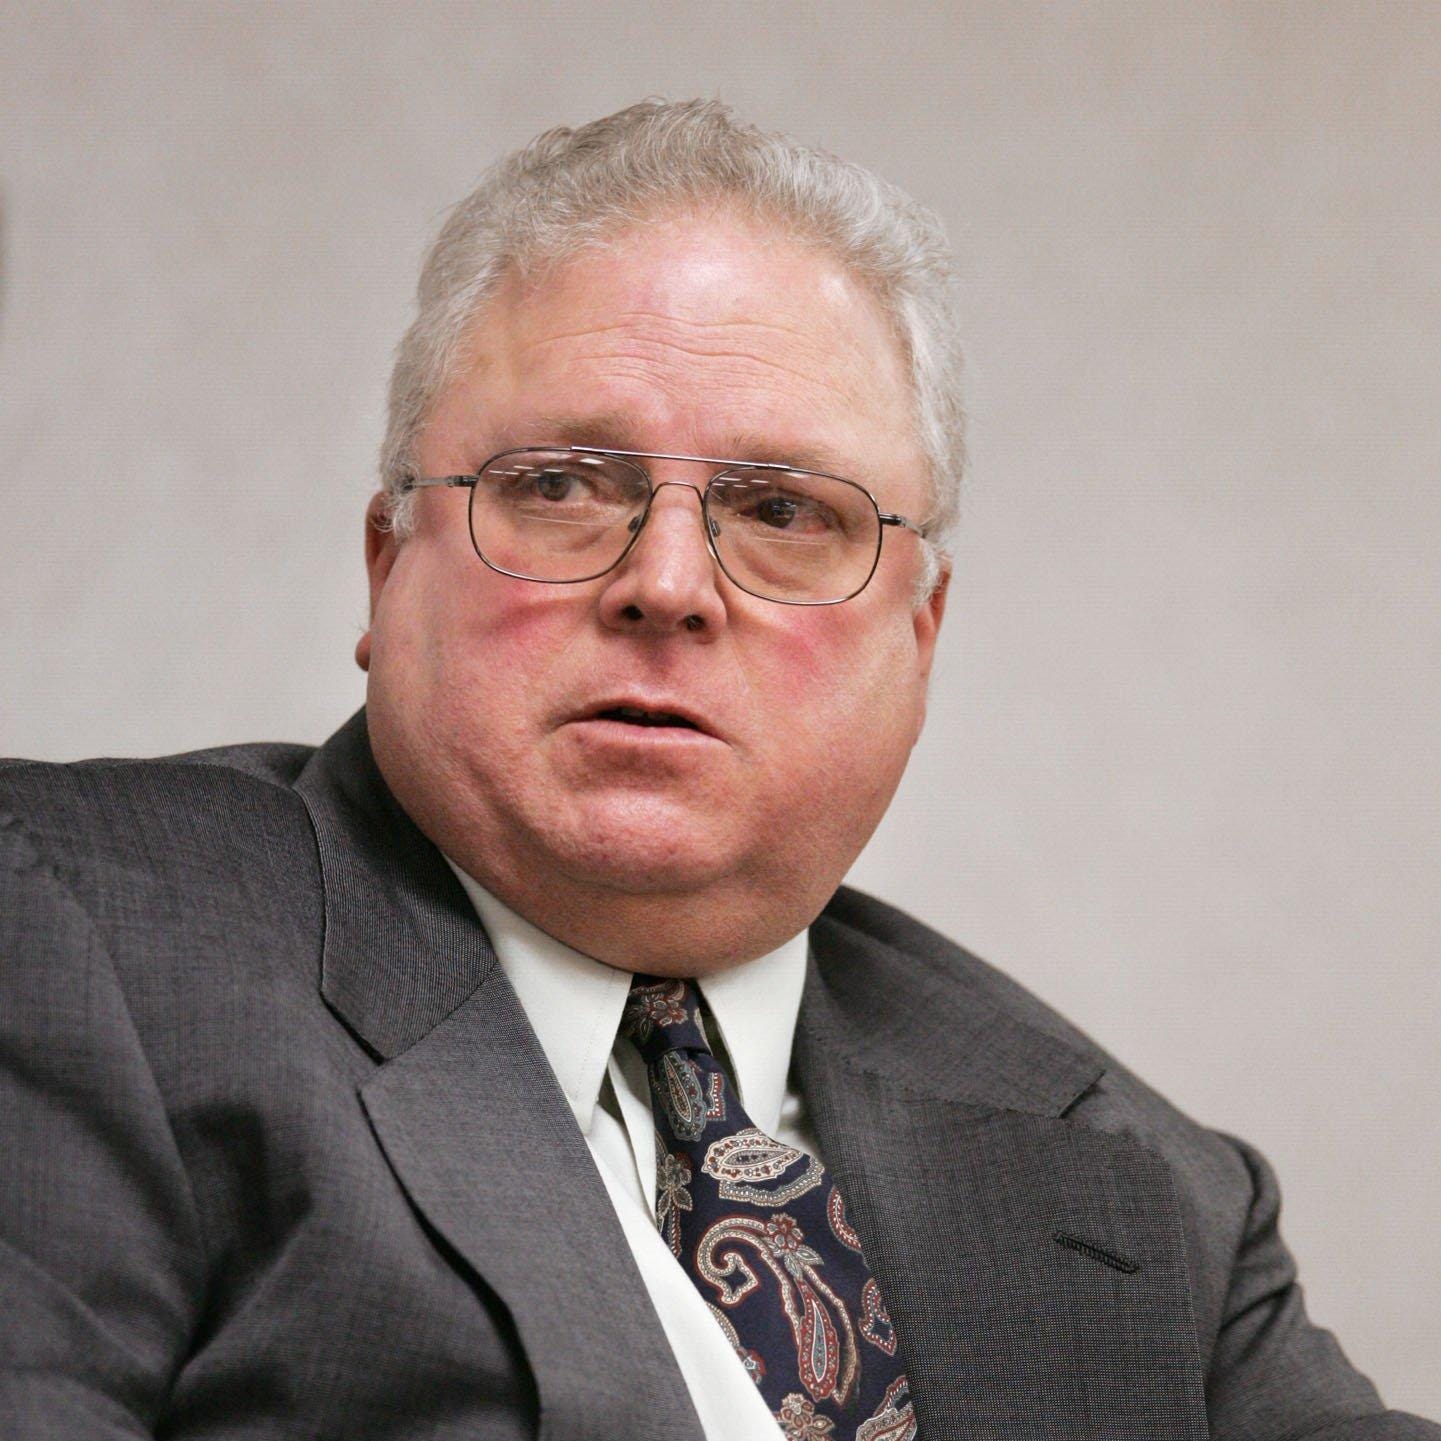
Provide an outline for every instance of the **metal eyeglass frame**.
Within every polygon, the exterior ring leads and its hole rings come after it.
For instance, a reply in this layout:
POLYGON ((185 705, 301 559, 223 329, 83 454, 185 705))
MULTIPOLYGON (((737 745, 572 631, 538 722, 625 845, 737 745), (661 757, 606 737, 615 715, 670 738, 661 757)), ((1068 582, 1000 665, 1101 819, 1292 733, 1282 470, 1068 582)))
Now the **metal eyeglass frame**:
POLYGON ((878 566, 886 527, 901 527, 926 540, 923 525, 899 514, 882 511, 871 492, 857 482, 827 472, 813 471, 779 462, 757 462, 575 445, 541 444, 508 448, 488 458, 476 473, 429 478, 407 477, 397 489, 403 494, 430 487, 469 489, 468 528, 476 555, 489 569, 512 578, 543 584, 580 584, 602 577, 619 567, 634 547, 647 523, 656 493, 669 485, 695 490, 700 500, 707 548, 723 574, 743 592, 773 603, 802 606, 825 606, 845 603, 866 589, 878 566), (543 451, 565 452, 632 460, 661 460, 720 466, 703 489, 683 481, 663 481, 657 484, 643 466, 633 466, 646 481, 650 491, 640 515, 630 523, 632 535, 612 564, 592 574, 570 580, 549 580, 506 569, 485 556, 476 538, 473 517, 474 489, 482 474, 497 462, 509 456, 543 451), (877 540, 870 567, 862 581, 846 595, 826 600, 787 600, 757 592, 734 577, 715 546, 715 525, 707 507, 713 484, 729 472, 738 469, 769 471, 815 476, 839 482, 859 491, 870 503, 878 519, 877 540))

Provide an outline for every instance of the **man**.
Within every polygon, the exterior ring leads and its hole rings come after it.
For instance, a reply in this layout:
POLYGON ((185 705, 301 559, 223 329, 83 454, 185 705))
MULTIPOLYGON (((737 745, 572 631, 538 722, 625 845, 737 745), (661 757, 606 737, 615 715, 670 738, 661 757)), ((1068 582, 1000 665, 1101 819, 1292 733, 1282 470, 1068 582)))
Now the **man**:
POLYGON ((738 124, 718 105, 650 104, 541 140, 501 165, 449 220, 421 279, 419 316, 398 353, 382 492, 368 511, 368 706, 323 747, 250 746, 152 762, 8 767, 0 787, 5 1152, 0 1327, 5 1435, 19 1437, 961 1437, 1434 1437, 1438 1428, 1391 1412, 1303 1312, 1267 1166, 1241 1143, 1199 1130, 1019 988, 912 920, 837 885, 888 805, 918 732, 946 592, 945 529, 954 515, 960 428, 943 246, 932 220, 872 176, 738 124))

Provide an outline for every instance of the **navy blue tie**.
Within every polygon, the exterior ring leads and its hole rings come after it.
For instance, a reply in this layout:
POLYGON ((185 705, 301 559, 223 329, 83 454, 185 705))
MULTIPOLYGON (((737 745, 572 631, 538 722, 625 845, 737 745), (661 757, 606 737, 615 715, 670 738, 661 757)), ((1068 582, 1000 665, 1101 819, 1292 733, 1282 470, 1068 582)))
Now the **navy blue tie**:
POLYGON ((765 1135, 746 1115, 705 1039, 695 986, 687 981, 636 976, 620 1027, 647 1062, 656 1135, 656 1215, 663 1236, 698 1288, 788 1439, 812 1441, 915 1441, 918 1432, 893 1328, 838 1191, 818 1159, 765 1135))

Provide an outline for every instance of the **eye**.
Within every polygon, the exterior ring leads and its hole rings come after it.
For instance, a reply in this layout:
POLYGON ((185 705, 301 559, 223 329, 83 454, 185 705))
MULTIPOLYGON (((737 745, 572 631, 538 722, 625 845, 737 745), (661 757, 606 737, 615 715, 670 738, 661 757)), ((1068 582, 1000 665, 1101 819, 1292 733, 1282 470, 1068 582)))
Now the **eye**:
POLYGON ((840 521, 834 509, 819 498, 768 485, 737 498, 740 502, 737 508, 738 518, 757 531, 783 533, 792 538, 811 538, 831 534, 840 529, 840 521))
POLYGON ((838 545, 867 545, 874 542, 876 510, 867 492, 840 478, 813 472, 738 467, 713 479, 710 489, 712 518, 726 535, 725 545, 753 544, 764 547, 776 556, 783 549, 791 552, 793 560, 803 549, 816 557, 838 545))
POLYGON ((535 473, 530 480, 530 491, 543 501, 560 502, 572 498, 577 487, 582 484, 582 478, 572 472, 557 468, 549 468, 535 473))
POLYGON ((799 508, 794 500, 788 497, 778 495, 769 497, 761 501, 754 507, 753 514, 754 518, 764 524, 778 528, 788 527, 795 521, 799 508))

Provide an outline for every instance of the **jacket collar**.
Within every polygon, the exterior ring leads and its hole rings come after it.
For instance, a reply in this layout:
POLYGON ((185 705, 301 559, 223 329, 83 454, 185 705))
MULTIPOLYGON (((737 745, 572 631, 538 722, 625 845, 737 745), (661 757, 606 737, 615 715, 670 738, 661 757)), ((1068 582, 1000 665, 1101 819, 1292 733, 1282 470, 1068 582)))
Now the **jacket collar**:
POLYGON ((325 1001, 377 1056, 389 1060, 425 1036, 481 985, 498 962, 460 884, 434 845, 420 832, 389 791, 375 763, 369 743, 365 711, 360 710, 312 757, 296 783, 315 829, 324 894, 324 930, 321 988, 325 1001))
POLYGON ((824 1053, 858 1071, 873 1074, 910 1093, 977 1106, 1059 1116, 1102 1076, 1106 1067, 1099 1052, 1064 1038, 1023 1017, 1026 1009, 1043 1016, 1043 1008, 999 973, 881 903, 842 887, 811 929, 811 960, 798 1035, 798 1061, 824 1053))

